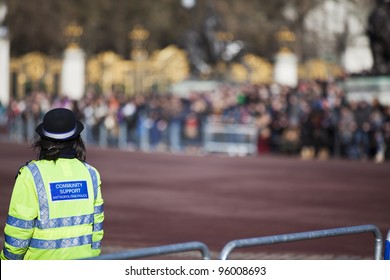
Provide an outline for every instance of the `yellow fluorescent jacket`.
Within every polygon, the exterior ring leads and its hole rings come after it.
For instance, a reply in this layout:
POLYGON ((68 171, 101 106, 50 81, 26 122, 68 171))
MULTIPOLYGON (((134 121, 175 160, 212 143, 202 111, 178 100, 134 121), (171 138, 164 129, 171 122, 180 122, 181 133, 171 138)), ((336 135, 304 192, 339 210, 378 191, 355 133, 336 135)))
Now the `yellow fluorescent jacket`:
POLYGON ((10 203, 9 212, 4 230, 5 236, 4 248, 0 255, 0 259, 42 259, 51 260, 88 258, 100 255, 100 247, 103 236, 103 225, 104 215, 100 176, 97 170, 93 167, 76 159, 60 158, 56 162, 46 160, 32 161, 27 165, 21 168, 15 183, 10 203))

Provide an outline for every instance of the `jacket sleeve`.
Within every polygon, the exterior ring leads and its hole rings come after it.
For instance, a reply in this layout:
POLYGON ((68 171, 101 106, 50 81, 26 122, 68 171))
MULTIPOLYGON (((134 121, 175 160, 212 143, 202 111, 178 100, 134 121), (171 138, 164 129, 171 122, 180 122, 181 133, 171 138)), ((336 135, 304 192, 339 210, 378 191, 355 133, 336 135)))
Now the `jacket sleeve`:
POLYGON ((104 201, 102 196, 101 187, 101 181, 99 172, 95 169, 95 171, 97 175, 97 179, 98 185, 97 194, 96 198, 94 202, 94 221, 92 237, 92 248, 94 256, 96 256, 100 255, 101 251, 101 242, 103 238, 104 232, 103 226, 104 216, 104 201))
POLYGON ((23 259, 32 237, 38 216, 38 210, 39 208, 36 190, 32 175, 28 168, 22 167, 20 170, 15 182, 10 202, 8 214, 4 231, 5 240, 4 241, 4 247, 0 255, 0 259, 4 260, 9 259, 23 259))

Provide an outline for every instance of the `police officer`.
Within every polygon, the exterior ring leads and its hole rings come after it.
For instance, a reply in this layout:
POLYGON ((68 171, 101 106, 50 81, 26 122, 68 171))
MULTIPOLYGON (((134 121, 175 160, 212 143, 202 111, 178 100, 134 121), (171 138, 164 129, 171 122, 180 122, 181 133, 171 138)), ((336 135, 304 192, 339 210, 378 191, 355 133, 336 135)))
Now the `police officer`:
POLYGON ((90 258, 99 255, 101 251, 101 241, 103 237, 103 223, 104 217, 100 175, 94 167, 86 163, 86 150, 80 134, 84 128, 82 123, 78 121, 72 111, 64 108, 55 108, 46 113, 41 124, 37 125, 36 132, 41 138, 31 146, 39 153, 39 159, 31 161, 20 169, 16 178, 10 204, 9 211, 4 230, 5 236, 4 247, 0 255, 0 259, 44 259, 49 260, 90 258))

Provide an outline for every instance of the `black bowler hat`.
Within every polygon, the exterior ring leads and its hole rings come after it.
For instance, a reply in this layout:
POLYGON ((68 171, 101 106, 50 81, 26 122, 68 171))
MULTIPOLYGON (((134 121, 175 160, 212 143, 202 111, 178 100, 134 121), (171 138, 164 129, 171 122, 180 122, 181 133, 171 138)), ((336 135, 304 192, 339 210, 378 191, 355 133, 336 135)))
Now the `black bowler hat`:
POLYGON ((43 118, 43 122, 37 126, 36 131, 39 136, 44 139, 57 142, 68 141, 77 138, 84 128, 83 124, 77 120, 74 114, 71 110, 64 108, 56 108, 49 111, 45 114, 43 118))

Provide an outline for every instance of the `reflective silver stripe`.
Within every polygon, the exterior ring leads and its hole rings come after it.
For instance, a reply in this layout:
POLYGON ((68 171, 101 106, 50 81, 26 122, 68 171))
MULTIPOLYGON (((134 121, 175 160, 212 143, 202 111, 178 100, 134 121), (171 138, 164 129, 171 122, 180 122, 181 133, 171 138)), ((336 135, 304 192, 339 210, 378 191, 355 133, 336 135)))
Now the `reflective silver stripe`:
POLYGON ((36 164, 31 162, 27 166, 30 170, 33 176, 36 187, 37 192, 40 211, 40 220, 44 222, 49 220, 49 210, 48 201, 44 184, 42 178, 41 174, 36 164))
POLYGON ((99 214, 103 213, 104 209, 104 204, 103 204, 99 206, 95 206, 94 209, 94 214, 99 214))
POLYGON ((94 223, 93 222, 94 218, 92 213, 88 215, 74 216, 70 217, 62 218, 51 219, 47 221, 39 221, 38 219, 37 226, 40 229, 55 228, 67 226, 71 226, 94 223))
POLYGON ((92 179, 94 194, 94 200, 96 200, 98 191, 98 184, 97 175, 95 171, 89 164, 85 163, 84 163, 88 170, 92 179))
POLYGON ((12 226, 25 229, 30 229, 34 228, 36 224, 36 220, 25 220, 14 217, 10 215, 8 215, 6 223, 7 224, 11 226, 12 226))
POLYGON ((17 248, 27 248, 29 246, 30 240, 31 239, 21 239, 15 238, 5 234, 5 242, 10 245, 17 248))
POLYGON ((103 222, 99 223, 97 223, 93 225, 93 230, 94 232, 99 231, 103 229, 103 222))
POLYGON ((72 226, 93 223, 94 218, 92 213, 87 215, 75 216, 70 217, 62 218, 51 219, 47 221, 33 220, 24 220, 20 219, 10 216, 7 217, 7 224, 16 227, 26 229, 31 229, 35 227, 40 229, 55 228, 66 226, 72 226))
MULTIPOLYGON (((85 163, 84 163, 87 168, 88 169, 92 180, 94 192, 94 199, 96 200, 98 192, 98 186, 99 188, 97 177, 97 175, 95 171, 89 164, 85 163)), ((94 214, 99 214, 103 213, 104 209, 104 204, 98 206, 94 206, 94 214)), ((103 230, 103 222, 94 224, 93 225, 93 232, 99 231, 103 230)), ((93 242, 92 244, 92 248, 95 249, 100 249, 101 245, 101 241, 97 241, 99 242, 93 242)))
POLYGON ((58 139, 59 140, 68 138, 74 135, 76 131, 77 127, 77 124, 76 127, 72 130, 66 133, 52 133, 48 132, 43 129, 43 134, 47 137, 54 139, 58 139))
POLYGON ((30 246, 31 248, 46 249, 56 249, 72 247, 85 245, 93 243, 92 242, 92 235, 83 235, 85 236, 81 236, 73 238, 66 238, 62 239, 52 240, 34 239, 36 238, 31 239, 30 246))
POLYGON ((3 252, 5 257, 9 260, 23 260, 25 254, 14 254, 8 251, 7 248, 4 247, 3 252))
POLYGON ((96 241, 98 242, 92 242, 92 249, 100 249, 101 247, 101 241, 96 241))

